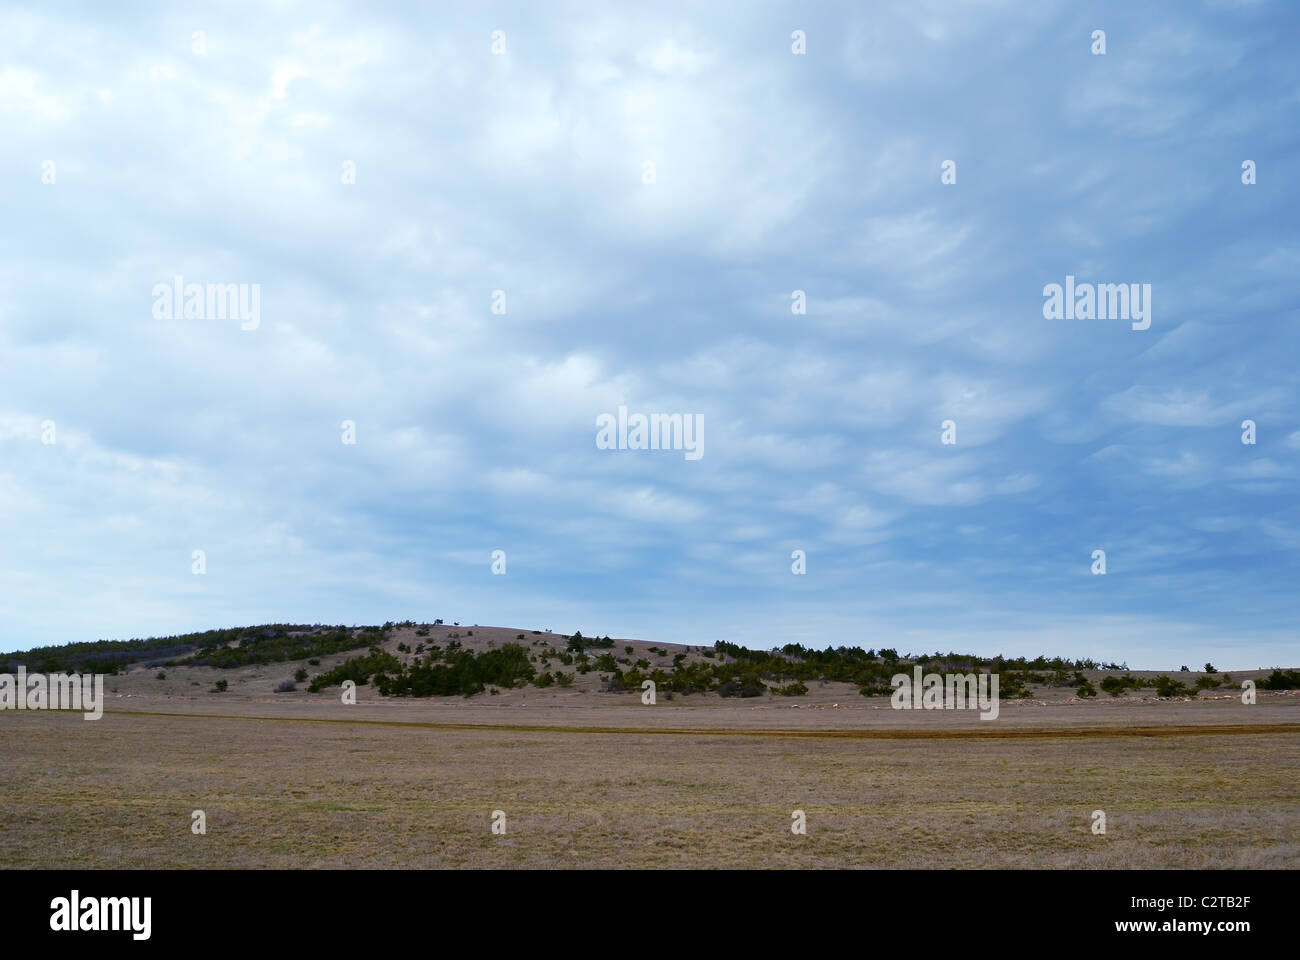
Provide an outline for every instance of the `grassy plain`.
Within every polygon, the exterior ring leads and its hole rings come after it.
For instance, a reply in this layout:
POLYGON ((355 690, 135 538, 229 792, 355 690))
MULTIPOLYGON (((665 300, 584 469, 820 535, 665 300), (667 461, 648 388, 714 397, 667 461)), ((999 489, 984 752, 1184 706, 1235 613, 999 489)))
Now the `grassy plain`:
MULTIPOLYGON (((635 694, 601 693, 596 675, 580 676, 572 689, 517 689, 467 698, 385 699, 363 686, 356 706, 343 706, 336 692, 274 694, 272 689, 297 663, 228 670, 141 667, 109 680, 108 708, 100 721, 62 712, 0 711, 0 842, 5 868, 422 867, 456 868, 653 867, 718 868, 1281 868, 1300 862, 1300 702, 1297 692, 1262 692, 1250 707, 1228 688, 1177 701, 1135 696, 1079 701, 1069 690, 1043 689, 1030 700, 1004 701, 997 721, 981 722, 974 711, 895 711, 886 698, 863 698, 846 685, 813 686, 806 697, 738 700, 698 694, 643 707, 635 694), (807 835, 790 832, 795 809, 806 814, 807 835), (1093 810, 1106 811, 1106 834, 1092 833, 1093 810), (195 809, 206 814, 206 835, 190 831, 195 809), (505 834, 490 832, 495 810, 505 811, 505 834), (229 693, 210 693, 216 677, 230 678, 229 693)), ((492 628, 475 628, 476 642, 496 642, 492 628)))

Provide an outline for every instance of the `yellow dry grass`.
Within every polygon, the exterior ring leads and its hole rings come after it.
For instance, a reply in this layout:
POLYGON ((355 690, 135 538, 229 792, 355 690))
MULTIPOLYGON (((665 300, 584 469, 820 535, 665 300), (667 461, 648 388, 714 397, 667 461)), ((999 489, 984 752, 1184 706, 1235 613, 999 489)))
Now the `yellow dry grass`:
POLYGON ((109 712, 99 722, 51 712, 0 714, 0 837, 7 867, 698 867, 1082 867, 1284 867, 1300 856, 1300 738, 1290 710, 1273 712, 1274 723, 1145 723, 1145 730, 1070 721, 1044 726, 926 728, 914 717, 910 728, 886 724, 873 729, 773 728, 728 717, 724 729, 700 725, 706 711, 685 711, 652 730, 612 724, 480 723, 455 722, 448 711, 373 709, 369 715, 289 715, 255 702, 201 708, 208 712, 109 712), (1107 834, 1097 837, 1090 830, 1094 809, 1106 811, 1107 834), (806 811, 808 835, 791 834, 791 812, 806 811), (191 834, 191 811, 206 811, 207 835, 191 834), (506 834, 490 833, 493 810, 505 811, 506 834))

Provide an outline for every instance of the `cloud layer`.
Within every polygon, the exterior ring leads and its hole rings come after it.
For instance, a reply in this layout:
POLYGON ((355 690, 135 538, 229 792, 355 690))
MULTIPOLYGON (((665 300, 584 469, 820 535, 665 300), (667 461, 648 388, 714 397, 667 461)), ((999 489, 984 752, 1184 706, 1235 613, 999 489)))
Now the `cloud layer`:
POLYGON ((0 247, 0 648, 271 621, 375 622, 433 617, 684 642, 837 643, 1127 659, 1132 666, 1295 664, 1299 554, 1295 198, 1300 69, 1290 48, 1298 17, 1285 3, 1172 6, 898 2, 865 9, 680 3, 616 12, 581 5, 426 11, 418 5, 145 6, 128 19, 98 6, 0 12, 0 180, 7 222, 0 247), (617 410, 703 415, 706 455, 596 448, 596 418, 617 410), (1066 279, 1152 285, 1153 322, 1044 319, 1043 287, 1066 279), (261 322, 154 317, 152 289, 178 275, 197 283, 259 284, 261 322), (491 574, 491 551, 506 551, 507 574, 491 574), (1093 30, 1107 32, 1106 55, 1091 54, 1093 30), (1089 572, 1096 549, 1107 552, 1106 576, 1089 572), (807 574, 791 573, 792 551, 806 551, 807 574), (1255 161, 1258 183, 1242 184, 1242 161, 1255 161), (807 54, 792 54, 792 31, 805 31, 807 54))

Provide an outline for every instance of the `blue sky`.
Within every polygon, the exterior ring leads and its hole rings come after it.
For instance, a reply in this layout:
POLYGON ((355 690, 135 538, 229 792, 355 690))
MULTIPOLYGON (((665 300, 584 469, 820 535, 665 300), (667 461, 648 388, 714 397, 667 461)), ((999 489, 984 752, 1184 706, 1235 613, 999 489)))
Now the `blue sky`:
POLYGON ((1286 3, 907 2, 877 4, 539 5, 137 4, 129 15, 92 3, 0 11, 0 649, 275 621, 369 623, 409 617, 639 637, 662 642, 895 646, 902 650, 1091 656, 1141 667, 1296 665, 1300 558, 1296 185, 1300 13, 1286 3), (705 452, 597 449, 596 417, 628 410, 702 415, 705 452), (1078 281, 1151 284, 1151 321, 1044 319, 1044 286, 1078 281), (259 285, 260 320, 156 318, 153 288, 179 274, 188 282, 259 285), (1242 444, 1242 420, 1256 421, 1257 443, 1242 444), (792 574, 792 551, 806 551, 807 574, 792 574), (506 574, 492 574, 492 550, 506 551, 506 574))

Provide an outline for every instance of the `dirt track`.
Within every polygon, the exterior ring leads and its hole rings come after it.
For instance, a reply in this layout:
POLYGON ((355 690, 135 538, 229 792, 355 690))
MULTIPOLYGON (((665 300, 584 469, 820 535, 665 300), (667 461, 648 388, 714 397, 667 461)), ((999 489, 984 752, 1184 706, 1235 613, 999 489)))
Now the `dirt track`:
MULTIPOLYGON (((1300 733, 1300 723, 1242 724, 1111 727, 1079 727, 1059 728, 1025 727, 924 729, 912 728, 848 729, 773 729, 580 726, 504 723, 479 724, 389 720, 233 714, 221 718, 268 722, 286 722, 364 725, 462 731, 622 735, 740 737, 888 740, 952 740, 1091 738, 1219 736, 1300 733)), ((192 719, 211 719, 207 714, 113 710, 114 715, 173 717, 192 719)))

